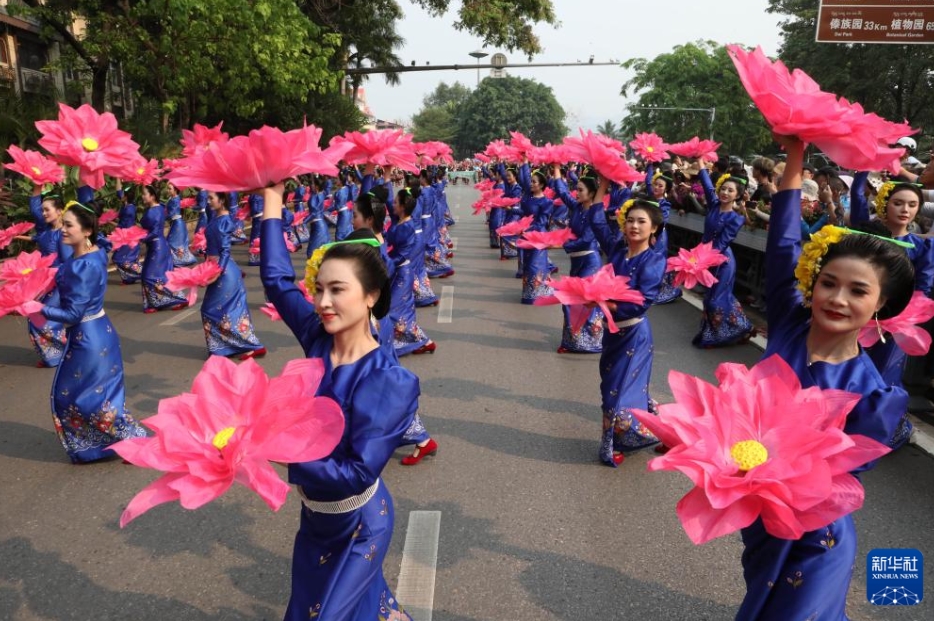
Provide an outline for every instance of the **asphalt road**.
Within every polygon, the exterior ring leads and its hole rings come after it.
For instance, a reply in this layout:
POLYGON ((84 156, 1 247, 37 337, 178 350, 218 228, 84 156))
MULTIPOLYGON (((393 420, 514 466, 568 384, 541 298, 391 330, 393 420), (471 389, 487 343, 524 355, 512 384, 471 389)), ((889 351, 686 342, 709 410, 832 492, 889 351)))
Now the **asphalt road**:
MULTIPOLYGON (((431 617, 436 621, 624 620, 731 620, 743 595, 738 534, 696 547, 684 536, 674 506, 690 485, 680 474, 646 472, 651 453, 634 454, 616 471, 597 462, 600 422, 597 356, 556 354, 562 318, 559 308, 521 306, 514 262, 498 262, 498 252, 488 248, 485 224, 469 212, 477 192, 465 186, 449 187, 449 200, 459 223, 451 231, 457 242, 454 278, 433 282, 437 292, 453 286, 453 308, 447 324, 443 307, 419 310, 420 324, 438 344, 437 353, 403 359, 422 381, 421 414, 440 447, 439 454, 410 469, 391 462, 383 477, 396 502, 396 531, 385 569, 390 586, 397 582, 410 512, 440 511, 440 533, 431 617)), ((48 395, 54 371, 35 369, 23 319, 0 319, 0 383, 4 395, 0 415, 0 620, 129 620, 140 621, 281 619, 288 596, 291 548, 298 521, 298 500, 293 496, 277 514, 241 487, 195 512, 174 504, 158 506, 122 530, 116 524, 123 507, 156 474, 118 461, 72 467, 53 434, 48 395)), ((886 459, 865 478, 867 505, 855 515, 861 544, 849 597, 849 615, 854 621, 932 619, 933 590, 919 607, 877 608, 866 603, 864 555, 872 548, 919 548, 934 563, 934 461, 909 446, 886 459)), ((184 392, 207 357, 198 312, 142 314, 139 286, 121 287, 113 274, 105 307, 122 338, 129 407, 141 419, 155 412, 160 399, 184 392)), ((727 360, 753 364, 761 353, 751 345, 703 352, 689 345, 700 318, 684 301, 650 310, 656 346, 652 393, 662 402, 671 399, 665 376, 671 367, 712 380, 716 365, 727 360)), ((261 364, 272 375, 301 352, 291 333, 255 310, 257 333, 270 352, 261 364)), ((246 265, 245 247, 234 252, 244 270, 253 308, 264 302, 257 272, 246 265)), ((562 253, 551 253, 564 274, 569 263, 562 253)))

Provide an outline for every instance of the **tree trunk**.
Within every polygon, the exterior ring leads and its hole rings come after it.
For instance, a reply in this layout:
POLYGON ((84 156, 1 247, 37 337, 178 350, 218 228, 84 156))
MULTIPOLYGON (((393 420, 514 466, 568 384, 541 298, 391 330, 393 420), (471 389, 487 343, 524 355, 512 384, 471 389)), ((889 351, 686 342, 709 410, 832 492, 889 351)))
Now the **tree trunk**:
POLYGON ((107 81, 109 62, 101 66, 101 64, 95 64, 92 68, 92 94, 91 99, 92 107, 99 112, 105 112, 107 103, 107 81))

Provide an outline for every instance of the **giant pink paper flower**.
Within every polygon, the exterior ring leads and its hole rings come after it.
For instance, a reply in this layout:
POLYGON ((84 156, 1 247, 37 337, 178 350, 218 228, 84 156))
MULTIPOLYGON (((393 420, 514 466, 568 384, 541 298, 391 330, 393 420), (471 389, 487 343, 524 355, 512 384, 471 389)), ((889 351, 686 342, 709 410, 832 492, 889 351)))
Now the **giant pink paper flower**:
POLYGON ((564 145, 553 145, 547 142, 544 146, 538 147, 534 147, 528 151, 527 156, 531 164, 538 165, 565 164, 571 159, 571 157, 564 145))
POLYGON ((60 183, 64 178, 64 171, 58 163, 37 151, 28 150, 24 151, 16 145, 11 145, 7 151, 13 159, 12 163, 3 165, 9 170, 21 173, 37 185, 49 183, 60 183))
POLYGON ((577 238, 570 229, 566 228, 546 232, 528 231, 523 232, 521 237, 516 242, 517 247, 527 249, 537 249, 560 248, 566 242, 577 238))
POLYGON ((429 164, 442 162, 453 163, 452 148, 444 142, 438 141, 427 141, 422 143, 413 142, 412 147, 417 155, 427 159, 429 164))
POLYGON ((197 251, 206 251, 206 247, 207 249, 205 230, 203 229, 194 234, 191 241, 190 246, 191 249, 197 251))
POLYGON ((615 183, 622 184, 643 180, 645 176, 631 167, 621 156, 621 152, 607 145, 606 137, 587 131, 580 130, 581 138, 571 137, 566 138, 564 144, 571 158, 580 162, 592 164, 599 174, 615 183))
POLYGON ((103 226, 117 220, 119 214, 116 209, 110 209, 104 211, 101 215, 98 220, 98 225, 103 226))
POLYGON ((502 140, 495 140, 488 144, 484 152, 484 153, 490 157, 495 157, 505 161, 517 161, 519 156, 516 150, 502 140))
POLYGON ((6 260, 0 264, 0 281, 10 282, 23 279, 27 277, 33 272, 37 270, 51 268, 56 259, 56 255, 43 256, 39 250, 31 252, 22 252, 16 256, 6 260))
POLYGON ((866 113, 860 105, 821 90, 818 84, 799 68, 791 72, 781 61, 771 62, 759 46, 751 53, 735 45, 728 45, 727 50, 748 93, 776 134, 793 135, 805 142, 813 143, 841 167, 859 170, 875 170, 886 169, 898 174, 904 149, 889 147, 900 138, 916 133, 907 123, 892 123, 872 113, 866 113))
MULTIPOLYGON (((908 305, 903 312, 895 317, 879 321, 879 328, 893 337, 896 343, 907 355, 920 356, 928 353, 932 341, 931 336, 921 325, 934 317, 934 301, 929 298, 919 291, 915 291, 908 305)), ((858 339, 860 344, 864 347, 871 347, 881 338, 875 322, 869 322, 860 332, 858 339)))
MULTIPOLYGON (((222 131, 223 121, 216 126, 211 128, 199 124, 195 124, 192 130, 182 130, 182 136, 181 143, 183 147, 183 156, 188 157, 197 157, 201 155, 206 151, 212 148, 213 145, 226 143, 229 139, 228 133, 222 131)), ((174 160, 173 163, 176 163, 183 160, 174 160)))
POLYGON ((483 153, 475 153, 474 158, 482 162, 483 163, 489 163, 491 162, 491 158, 483 153))
POLYGON ((22 235, 35 228, 35 224, 31 222, 21 222, 12 225, 5 229, 0 229, 0 251, 10 245, 15 237, 22 235))
POLYGON ((146 229, 137 225, 125 228, 116 228, 111 234, 107 236, 108 241, 112 244, 112 248, 115 250, 123 246, 127 246, 131 248, 137 247, 141 241, 147 237, 148 233, 146 229))
POLYGON ((223 271, 216 262, 208 260, 191 267, 176 267, 170 271, 166 272, 166 288, 172 291, 179 292, 189 288, 188 305, 192 306, 196 301, 198 288, 207 286, 217 278, 223 271))
POLYGON ((21 278, 7 281, 0 285, 0 317, 14 312, 24 316, 38 312, 43 306, 35 301, 50 291, 55 286, 55 275, 58 269, 49 267, 38 267, 25 274, 21 274, 21 278))
POLYGON ((492 190, 495 185, 493 181, 488 179, 485 179, 475 184, 474 183, 474 188, 482 192, 486 192, 492 190))
POLYGON ((235 482, 245 485, 257 493, 271 509, 277 510, 283 505, 290 486, 281 480, 269 462, 297 463, 316 460, 329 455, 339 441, 343 431, 343 416, 339 405, 329 398, 314 396, 325 370, 320 359, 301 359, 288 362, 280 376, 270 379, 252 358, 239 365, 221 356, 211 356, 194 380, 191 392, 160 401, 158 414, 142 421, 157 433, 154 437, 123 440, 109 447, 134 465, 160 470, 167 473, 135 495, 120 518, 121 527, 158 504, 176 500, 186 509, 195 509, 219 497, 235 482))
POLYGON ((667 271, 676 273, 672 284, 676 287, 683 286, 690 288, 695 287, 699 282, 706 287, 710 287, 718 281, 708 269, 728 261, 728 257, 712 247, 712 242, 700 244, 689 250, 682 248, 678 250, 677 256, 669 257, 667 261, 667 271))
POLYGON ((193 186, 215 191, 239 191, 267 187, 286 179, 309 172, 330 175, 338 174, 336 164, 351 146, 347 144, 335 145, 322 152, 318 145, 322 130, 312 125, 286 132, 267 126, 251 131, 248 136, 237 136, 224 143, 215 142, 199 156, 193 156, 183 160, 184 167, 169 172, 165 178, 180 186, 189 187, 193 186))
POLYGON ((796 374, 777 354, 748 369, 730 362, 717 367, 718 387, 676 371, 670 371, 669 382, 677 403, 662 405, 658 416, 636 411, 636 415, 670 450, 663 456, 649 461, 648 470, 678 470, 690 478, 696 486, 678 503, 677 512, 687 534, 697 545, 744 528, 761 516, 765 529, 776 538, 798 539, 807 531, 818 529, 861 507, 865 491, 850 471, 891 451, 888 447, 868 437, 843 432, 846 416, 862 395, 836 390, 802 389, 796 374))
POLYGON ((668 149, 669 153, 689 158, 703 158, 706 160, 716 160, 718 157, 716 151, 722 144, 711 140, 701 140, 696 136, 687 141, 668 145, 668 149))
POLYGON ((82 184, 98 189, 104 185, 104 174, 119 175, 126 161, 139 154, 139 146, 128 133, 118 129, 116 117, 110 112, 99 114, 87 103, 76 109, 60 102, 58 120, 37 121, 35 125, 44 136, 37 142, 55 156, 58 162, 67 165, 80 167, 80 179, 82 184))
POLYGON ((159 161, 155 159, 146 160, 143 156, 137 156, 132 158, 125 163, 119 176, 124 180, 133 183, 141 185, 147 185, 152 184, 159 177, 161 173, 159 161))
POLYGON ((527 230, 534 220, 534 216, 526 216, 517 221, 505 224, 496 229, 496 233, 501 236, 513 236, 521 234, 527 230))
POLYGON ((641 133, 635 135, 635 138, 629 144, 640 158, 644 161, 656 163, 670 158, 667 152, 668 146, 657 134, 651 133, 641 133))
POLYGON ((550 283, 554 290, 553 296, 544 296, 535 300, 534 305, 562 304, 571 306, 571 329, 576 332, 582 328, 590 313, 586 305, 595 304, 601 308, 606 318, 610 332, 616 333, 620 330, 614 321, 607 302, 616 302, 641 304, 645 301, 642 293, 629 287, 629 278, 616 275, 612 264, 606 264, 593 275, 586 277, 565 277, 550 283))
POLYGON ((194 209, 198 207, 196 197, 186 197, 181 199, 180 200, 180 209, 194 209))
POLYGON ((330 140, 330 145, 348 142, 352 145, 343 158, 350 165, 371 163, 382 166, 390 166, 416 173, 420 170, 411 134, 406 134, 401 130, 372 130, 363 133, 357 132, 347 132, 342 136, 336 136, 330 140))
POLYGON ((520 132, 516 131, 510 131, 511 140, 510 141, 510 145, 518 156, 520 160, 525 159, 531 151, 537 148, 531 141, 530 139, 520 132))

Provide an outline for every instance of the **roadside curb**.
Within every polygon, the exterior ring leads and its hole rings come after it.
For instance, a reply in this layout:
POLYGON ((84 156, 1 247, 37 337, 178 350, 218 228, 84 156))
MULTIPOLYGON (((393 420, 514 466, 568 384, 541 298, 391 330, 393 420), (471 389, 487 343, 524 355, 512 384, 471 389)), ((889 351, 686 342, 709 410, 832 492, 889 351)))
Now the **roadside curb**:
MULTIPOLYGON (((934 457, 934 427, 926 422, 921 420, 916 416, 909 414, 909 418, 913 425, 914 429, 909 442, 929 455, 934 457)), ((699 310, 703 310, 703 297, 693 292, 682 289, 682 299, 695 308, 699 310)), ((767 344, 767 339, 761 335, 757 335, 750 339, 750 343, 755 346, 764 351, 767 344)))

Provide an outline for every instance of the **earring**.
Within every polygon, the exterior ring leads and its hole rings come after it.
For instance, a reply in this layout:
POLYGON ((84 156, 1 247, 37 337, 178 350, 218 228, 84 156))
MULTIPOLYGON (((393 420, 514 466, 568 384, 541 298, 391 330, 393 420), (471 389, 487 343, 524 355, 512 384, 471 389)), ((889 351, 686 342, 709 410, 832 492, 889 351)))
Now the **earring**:
POLYGON ((92 247, 92 243, 89 237, 85 238, 85 245, 87 249, 90 249, 92 247))
POLYGON ((874 317, 877 331, 880 339, 883 344, 885 344, 886 340, 878 318, 878 312, 876 312, 874 317))
POLYGON ((369 318, 371 325, 376 326, 378 325, 377 321, 373 313, 373 308, 368 306, 369 318))

